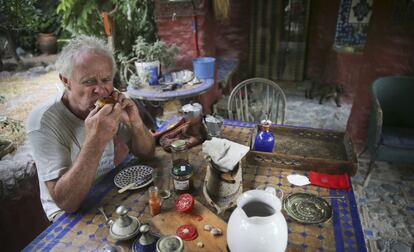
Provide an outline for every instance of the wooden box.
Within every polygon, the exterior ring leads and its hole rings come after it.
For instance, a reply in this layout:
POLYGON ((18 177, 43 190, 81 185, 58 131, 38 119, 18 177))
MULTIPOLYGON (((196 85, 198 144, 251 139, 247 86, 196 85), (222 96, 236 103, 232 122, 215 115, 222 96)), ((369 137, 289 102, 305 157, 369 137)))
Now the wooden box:
POLYGON ((328 130, 305 128, 282 126, 272 126, 271 129, 275 137, 275 145, 272 153, 264 152, 254 151, 254 143, 257 132, 260 126, 256 126, 253 132, 250 142, 251 151, 247 155, 247 161, 252 164, 261 165, 270 165, 286 169, 287 168, 302 170, 311 170, 324 173, 337 174, 347 173, 351 176, 355 175, 357 171, 357 160, 352 142, 350 137, 347 133, 328 130))

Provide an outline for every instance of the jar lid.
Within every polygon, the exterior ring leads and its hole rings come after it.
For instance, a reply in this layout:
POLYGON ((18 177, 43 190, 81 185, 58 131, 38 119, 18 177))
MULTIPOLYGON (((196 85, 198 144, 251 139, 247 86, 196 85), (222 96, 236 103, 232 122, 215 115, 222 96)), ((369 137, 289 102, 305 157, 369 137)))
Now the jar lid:
POLYGON ((181 165, 177 165, 172 168, 172 174, 175 176, 187 176, 192 174, 193 172, 193 167, 191 165, 187 164, 179 164, 181 165))
POLYGON ((267 119, 268 120, 261 120, 260 124, 263 125, 271 125, 272 123, 272 121, 267 119))
POLYGON ((184 149, 186 146, 186 142, 187 141, 183 140, 179 139, 181 140, 176 140, 172 142, 171 147, 174 149, 184 149))
POLYGON ((184 247, 183 240, 179 237, 175 235, 171 235, 169 236, 163 237, 160 239, 158 241, 156 245, 157 252, 180 252, 184 250, 184 247))

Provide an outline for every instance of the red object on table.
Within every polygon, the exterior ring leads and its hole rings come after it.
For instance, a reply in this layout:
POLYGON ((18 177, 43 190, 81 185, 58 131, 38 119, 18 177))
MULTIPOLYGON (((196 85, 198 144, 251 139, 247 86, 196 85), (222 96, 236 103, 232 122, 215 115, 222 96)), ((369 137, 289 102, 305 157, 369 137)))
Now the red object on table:
POLYGON ((308 175, 311 184, 323 187, 325 187, 333 189, 344 189, 348 191, 351 189, 348 174, 344 174, 338 175, 328 174, 311 171, 308 175))
POLYGON ((190 224, 186 224, 179 227, 178 228, 175 234, 184 240, 188 241, 196 239, 198 237, 198 233, 196 228, 194 225, 190 224))
POLYGON ((178 212, 189 213, 190 213, 194 205, 194 197, 190 194, 187 193, 180 195, 176 201, 176 209, 178 212))

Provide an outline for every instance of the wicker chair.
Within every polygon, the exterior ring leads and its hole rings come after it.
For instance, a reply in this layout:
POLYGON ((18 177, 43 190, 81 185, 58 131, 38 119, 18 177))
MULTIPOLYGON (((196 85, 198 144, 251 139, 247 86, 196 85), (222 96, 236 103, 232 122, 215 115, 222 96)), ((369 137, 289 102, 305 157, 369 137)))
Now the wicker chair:
POLYGON ((286 98, 282 89, 274 82, 270 80, 261 78, 251 78, 240 83, 232 90, 228 102, 228 114, 229 118, 248 122, 259 122, 264 119, 269 119, 274 123, 283 124, 286 110, 286 98))
POLYGON ((371 156, 367 175, 364 180, 364 187, 368 184, 374 165, 375 161, 378 160, 401 163, 409 163, 414 162, 414 112, 413 108, 414 100, 414 77, 402 76, 390 76, 375 80, 371 87, 371 106, 370 121, 367 140, 365 146, 360 155, 368 149, 371 156))

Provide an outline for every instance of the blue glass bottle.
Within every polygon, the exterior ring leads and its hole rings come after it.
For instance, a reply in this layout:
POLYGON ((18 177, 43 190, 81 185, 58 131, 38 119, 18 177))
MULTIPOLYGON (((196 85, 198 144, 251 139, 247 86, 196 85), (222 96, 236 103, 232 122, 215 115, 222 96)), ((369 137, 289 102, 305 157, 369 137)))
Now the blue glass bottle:
POLYGON ((272 152, 274 147, 275 139, 273 133, 270 129, 271 123, 270 121, 265 121, 261 123, 260 128, 255 138, 254 150, 256 151, 267 152, 272 152))

